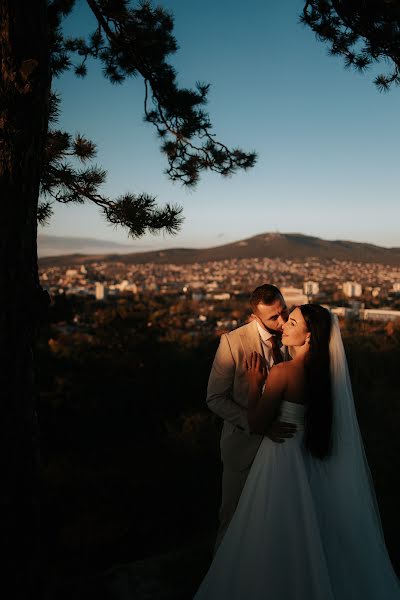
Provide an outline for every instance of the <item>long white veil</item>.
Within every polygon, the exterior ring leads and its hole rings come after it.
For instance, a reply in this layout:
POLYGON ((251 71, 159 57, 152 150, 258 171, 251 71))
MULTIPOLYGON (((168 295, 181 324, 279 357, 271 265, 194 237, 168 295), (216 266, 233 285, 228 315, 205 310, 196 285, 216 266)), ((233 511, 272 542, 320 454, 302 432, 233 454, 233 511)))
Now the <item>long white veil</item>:
POLYGON ((383 537, 383 533, 373 483, 364 448, 356 413, 350 377, 344 348, 337 316, 331 313, 331 333, 329 349, 330 357, 330 367, 333 397, 332 457, 330 463, 330 468, 335 470, 349 491, 353 489, 357 496, 362 495, 365 505, 375 522, 377 533, 383 537))
POLYGON ((326 460, 312 461, 310 469, 310 481, 315 493, 317 509, 324 541, 324 548, 331 565, 335 565, 336 572, 332 578, 336 589, 335 597, 347 600, 348 587, 342 583, 349 577, 355 576, 356 580, 365 582, 365 589, 359 591, 359 598, 370 598, 372 578, 376 589, 377 578, 382 586, 382 599, 400 598, 400 586, 387 553, 372 479, 365 452, 355 409, 351 383, 337 316, 331 313, 330 364, 333 398, 332 453, 326 460), (349 555, 352 559, 349 565, 349 555))

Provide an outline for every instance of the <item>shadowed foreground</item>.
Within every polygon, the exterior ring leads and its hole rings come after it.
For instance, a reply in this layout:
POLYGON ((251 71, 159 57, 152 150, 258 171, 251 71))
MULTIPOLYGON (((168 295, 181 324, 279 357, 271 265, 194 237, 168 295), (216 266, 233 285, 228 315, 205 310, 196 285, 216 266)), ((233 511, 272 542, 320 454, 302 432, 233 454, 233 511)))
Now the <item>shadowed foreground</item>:
MULTIPOLYGON (((124 305, 117 307, 96 307, 92 326, 85 331, 67 330, 74 314, 85 311, 83 306, 53 308, 53 321, 42 333, 37 356, 40 392, 39 414, 42 440, 42 480, 43 600, 118 599, 190 599, 209 566, 216 531, 220 489, 219 421, 206 409, 204 399, 208 375, 218 339, 205 337, 195 340, 187 334, 147 327, 150 307, 132 309, 124 305)), ((400 356, 398 329, 366 329, 364 325, 349 323, 343 331, 361 428, 378 498, 388 549, 397 573, 400 566, 399 464, 400 442, 398 431, 400 420, 397 373, 400 356)))
POLYGON ((116 565, 105 572, 94 574, 90 577, 67 577, 54 583, 47 593, 49 598, 85 600, 97 599, 103 600, 188 600, 192 598, 208 568, 212 555, 209 540, 200 539, 191 546, 187 546, 180 549, 131 563, 116 565))

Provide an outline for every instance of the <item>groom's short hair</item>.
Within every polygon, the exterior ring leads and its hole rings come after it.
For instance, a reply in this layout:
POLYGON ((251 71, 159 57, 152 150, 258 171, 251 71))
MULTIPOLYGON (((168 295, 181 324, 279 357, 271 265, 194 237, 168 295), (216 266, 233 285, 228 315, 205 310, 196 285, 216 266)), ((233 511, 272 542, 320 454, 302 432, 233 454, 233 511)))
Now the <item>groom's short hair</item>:
POLYGON ((266 305, 270 305, 277 300, 282 298, 282 294, 280 290, 275 286, 271 284, 265 284, 258 287, 251 293, 250 300, 250 304, 253 310, 261 303, 266 305))

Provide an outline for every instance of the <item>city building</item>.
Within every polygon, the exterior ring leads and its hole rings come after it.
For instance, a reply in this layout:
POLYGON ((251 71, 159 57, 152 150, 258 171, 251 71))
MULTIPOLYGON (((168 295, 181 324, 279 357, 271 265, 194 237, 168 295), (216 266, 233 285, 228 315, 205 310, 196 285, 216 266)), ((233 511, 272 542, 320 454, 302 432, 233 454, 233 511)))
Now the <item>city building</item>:
POLYGON ((303 291, 306 296, 309 297, 316 295, 319 293, 319 285, 318 283, 314 281, 308 280, 309 281, 304 281, 303 287, 303 291))
POLYGON ((362 288, 361 284, 358 283, 353 281, 345 281, 347 282, 343 283, 342 288, 344 295, 348 297, 356 297, 361 296, 362 292, 362 288))
POLYGON ((348 307, 330 307, 325 305, 326 308, 339 317, 345 317, 352 316, 355 314, 353 309, 348 307))
POLYGON ((359 315, 361 319, 366 320, 391 321, 400 320, 400 310, 380 309, 364 309, 360 311, 359 315))
POLYGON ((297 306, 308 303, 308 297, 304 294, 302 288, 288 287, 281 287, 280 290, 285 300, 287 307, 290 308, 294 306, 297 306))
POLYGON ((99 282, 95 282, 95 294, 96 300, 104 300, 107 298, 108 294, 108 289, 103 283, 99 282))
POLYGON ((377 286, 379 287, 373 287, 371 291, 371 295, 374 297, 378 297, 380 293, 381 289, 381 287, 377 286))
POLYGON ((76 277, 78 274, 78 270, 76 269, 67 269, 65 274, 67 278, 76 277))

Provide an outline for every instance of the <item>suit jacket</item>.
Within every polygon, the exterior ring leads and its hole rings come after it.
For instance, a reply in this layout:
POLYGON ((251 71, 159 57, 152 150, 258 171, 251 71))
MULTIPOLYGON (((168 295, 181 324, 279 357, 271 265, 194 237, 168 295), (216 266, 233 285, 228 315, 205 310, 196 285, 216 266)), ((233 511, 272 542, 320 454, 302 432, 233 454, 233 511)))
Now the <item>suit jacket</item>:
POLYGON ((207 403, 210 409, 224 420, 223 430, 221 436, 221 454, 224 467, 234 471, 241 471, 249 468, 258 450, 263 436, 250 432, 247 417, 248 385, 245 363, 245 357, 249 363, 252 350, 263 355, 262 344, 255 320, 227 334, 223 334, 213 363, 209 379, 207 393, 207 403))

